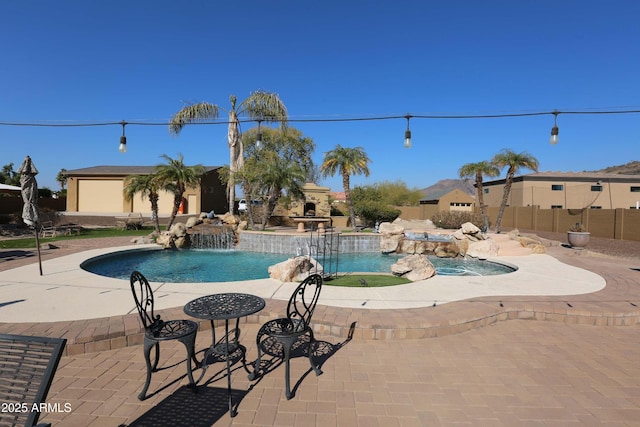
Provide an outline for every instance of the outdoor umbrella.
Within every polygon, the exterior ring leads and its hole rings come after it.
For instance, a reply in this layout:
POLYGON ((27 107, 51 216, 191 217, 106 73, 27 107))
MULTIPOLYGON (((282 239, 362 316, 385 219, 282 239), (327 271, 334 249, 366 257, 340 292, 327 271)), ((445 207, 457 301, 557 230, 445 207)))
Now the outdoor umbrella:
POLYGON ((40 247, 38 235, 38 230, 39 218, 37 205, 38 197, 38 193, 37 182, 35 178, 38 172, 29 156, 26 157, 18 171, 20 175, 21 190, 24 203, 22 216, 23 220, 26 224, 34 229, 40 273, 42 276, 42 269, 40 247))

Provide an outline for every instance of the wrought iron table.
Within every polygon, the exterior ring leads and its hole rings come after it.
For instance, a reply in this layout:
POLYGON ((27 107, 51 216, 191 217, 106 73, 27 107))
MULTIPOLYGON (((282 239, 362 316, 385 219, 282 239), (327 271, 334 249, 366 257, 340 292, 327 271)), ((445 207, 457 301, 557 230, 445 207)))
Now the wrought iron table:
POLYGON ((240 318, 253 314, 263 309, 265 305, 265 300, 255 295, 239 293, 223 293, 205 296, 192 300, 184 306, 184 312, 191 317, 210 320, 212 333, 212 344, 205 352, 202 362, 202 373, 198 382, 202 379, 208 366, 208 358, 219 356, 224 358, 226 362, 229 409, 230 416, 234 417, 237 413, 233 408, 231 388, 231 357, 238 352, 241 352, 244 369, 251 374, 246 365, 246 348, 239 343, 239 324, 240 318), (225 337, 218 342, 216 336, 214 320, 225 320, 225 337), (232 339, 230 339, 229 323, 230 319, 237 319, 232 339))

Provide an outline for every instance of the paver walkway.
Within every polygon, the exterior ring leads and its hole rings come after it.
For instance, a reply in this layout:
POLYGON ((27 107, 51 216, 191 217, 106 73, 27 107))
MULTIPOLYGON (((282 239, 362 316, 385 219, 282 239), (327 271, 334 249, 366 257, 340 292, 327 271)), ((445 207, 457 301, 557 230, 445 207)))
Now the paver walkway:
MULTIPOLYGON (((390 314, 388 310, 369 310, 368 318, 356 309, 325 308, 320 318, 334 316, 336 325, 347 325, 353 317, 383 332, 388 324, 396 329, 377 337, 360 335, 347 342, 343 331, 326 330, 318 338, 327 342, 322 376, 307 373, 309 363, 303 358, 292 360, 292 380, 300 380, 295 397, 288 402, 284 396, 284 372, 281 366, 253 385, 238 364, 231 378, 239 400, 238 417, 230 419, 225 406, 226 378, 218 375, 196 395, 186 388, 184 350, 180 344, 162 346, 162 361, 171 367, 153 375, 150 391, 158 393, 142 403, 136 399, 145 375, 141 346, 63 356, 47 401, 71 410, 46 413, 42 419, 63 426, 215 426, 318 425, 328 426, 535 425, 589 425, 627 426, 640 425, 640 320, 640 261, 594 255, 552 246, 548 252, 563 262, 593 271, 604 277, 608 285, 600 292, 572 297, 525 297, 485 298, 390 314), (417 327, 429 331, 432 338, 411 339, 407 332, 417 327)), ((258 324, 244 324, 242 340, 248 348, 249 358, 256 357, 254 338, 258 324)), ((198 335, 198 349, 205 347, 211 337, 206 330, 198 335)), ((212 366, 205 379, 217 372, 212 366)), ((2 331, 13 327, 4 324, 2 331)))

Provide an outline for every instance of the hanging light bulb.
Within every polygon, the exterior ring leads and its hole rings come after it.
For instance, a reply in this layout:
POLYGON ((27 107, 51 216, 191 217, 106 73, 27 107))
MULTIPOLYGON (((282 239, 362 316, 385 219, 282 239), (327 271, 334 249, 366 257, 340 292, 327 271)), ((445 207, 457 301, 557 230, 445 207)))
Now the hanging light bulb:
POLYGON ((121 126, 122 124, 123 132, 121 138, 120 136, 120 140, 119 151, 122 153, 126 153, 127 150, 126 145, 127 142, 125 134, 125 126, 127 123, 123 121, 122 120, 121 126))
POLYGON ((258 129, 257 136, 255 144, 256 145, 256 149, 260 150, 262 147, 262 134, 260 128, 261 124, 261 120, 258 120, 258 129))
POLYGON ((405 116, 407 120, 407 130, 405 131, 404 146, 406 148, 411 148, 412 144, 411 137, 411 132, 409 126, 409 122, 411 117, 412 116, 409 115, 405 116))
POLYGON ((553 111, 554 117, 554 126, 552 127, 550 141, 549 139, 550 144, 555 145, 557 144, 559 139, 558 136, 559 130, 557 125, 557 121, 558 111, 553 111))

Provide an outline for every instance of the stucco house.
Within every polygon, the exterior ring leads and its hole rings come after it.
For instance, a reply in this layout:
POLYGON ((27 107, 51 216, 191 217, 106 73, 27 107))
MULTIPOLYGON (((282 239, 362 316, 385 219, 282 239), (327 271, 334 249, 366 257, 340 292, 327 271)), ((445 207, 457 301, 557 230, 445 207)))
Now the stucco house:
MULTIPOLYGON (((628 175, 594 172, 539 172, 515 177, 512 186, 508 200, 508 206, 520 207, 537 206, 542 209, 637 209, 640 205, 640 175, 628 175)), ((500 206, 502 200, 505 183, 505 179, 483 182, 484 192, 484 202, 490 207, 500 206)))
MULTIPOLYGON (((138 195, 133 200, 127 201, 123 194, 125 178, 131 175, 142 175, 155 173, 156 166, 95 166, 86 168, 71 170, 66 171, 67 181, 67 202, 66 211, 71 212, 96 213, 110 213, 117 214, 135 212, 150 216, 151 208, 149 200, 138 195)), ((184 195, 182 214, 197 214, 204 212, 224 213, 229 209, 226 200, 226 186, 220 181, 218 173, 220 166, 207 166, 205 175, 200 186, 196 188, 188 188, 184 195)), ((162 191, 159 198, 159 215, 169 215, 173 207, 173 194, 162 191)))

